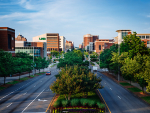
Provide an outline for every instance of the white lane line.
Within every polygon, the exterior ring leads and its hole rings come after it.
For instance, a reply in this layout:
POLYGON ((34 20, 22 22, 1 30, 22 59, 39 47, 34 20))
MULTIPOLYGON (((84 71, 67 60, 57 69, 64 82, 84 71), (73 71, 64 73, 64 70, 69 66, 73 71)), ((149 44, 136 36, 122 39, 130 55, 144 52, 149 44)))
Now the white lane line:
POLYGON ((119 96, 117 97, 121 99, 119 96))
POLYGON ((7 106, 8 108, 12 103, 7 106))
POLYGON ((36 86, 37 85, 33 86, 36 87, 36 86))
POLYGON ((23 94, 24 96, 27 92, 23 94))
POLYGON ((110 90, 112 90, 111 87, 110 90))
POLYGON ((37 97, 42 93, 45 89, 32 101, 22 112, 22 113, 28 108, 37 97))
POLYGON ((105 84, 106 84, 106 83, 105 82, 105 84))

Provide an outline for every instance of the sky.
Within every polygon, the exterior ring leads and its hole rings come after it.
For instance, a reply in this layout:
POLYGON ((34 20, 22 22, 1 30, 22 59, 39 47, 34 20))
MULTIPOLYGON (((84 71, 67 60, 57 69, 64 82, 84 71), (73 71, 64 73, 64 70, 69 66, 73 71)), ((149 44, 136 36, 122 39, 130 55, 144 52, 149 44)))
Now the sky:
POLYGON ((129 29, 138 33, 150 33, 150 0, 0 0, 0 27, 9 27, 15 29, 15 37, 19 36, 19 33, 25 37, 28 41, 32 41, 32 37, 47 33, 59 33, 60 36, 64 36, 68 41, 73 41, 76 48, 83 42, 83 35, 90 34, 95 35, 99 35, 99 39, 112 39, 119 34, 115 30, 124 29, 129 29))

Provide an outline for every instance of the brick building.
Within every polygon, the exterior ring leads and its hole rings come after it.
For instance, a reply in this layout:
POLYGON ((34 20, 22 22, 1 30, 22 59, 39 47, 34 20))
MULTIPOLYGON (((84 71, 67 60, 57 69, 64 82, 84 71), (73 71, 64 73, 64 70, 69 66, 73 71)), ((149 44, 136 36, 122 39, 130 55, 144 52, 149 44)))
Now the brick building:
POLYGON ((69 49, 73 49, 74 47, 74 45, 72 41, 67 41, 66 39, 65 47, 66 51, 69 49))
POLYGON ((101 53, 104 49, 109 48, 110 48, 111 45, 113 45, 114 41, 114 39, 97 39, 95 42, 95 52, 99 54, 100 54, 100 51, 101 53), (108 44, 111 43, 112 43, 112 44, 108 44))
POLYGON ((89 42, 95 42, 97 38, 98 39, 99 39, 99 35, 95 35, 87 34, 83 36, 83 48, 86 48, 86 46, 89 46, 89 42))
POLYGON ((0 27, 0 49, 1 49, 8 52, 12 53, 12 56, 15 56, 15 29, 14 29, 7 27, 0 27))
POLYGON ((15 38, 15 41, 27 41, 27 39, 21 35, 20 34, 16 37, 18 38, 15 38))
POLYGON ((50 51, 55 50, 56 51, 60 51, 60 42, 59 33, 45 33, 47 34, 38 35, 40 36, 33 37, 33 42, 46 42, 47 44, 47 54, 50 54, 50 51))

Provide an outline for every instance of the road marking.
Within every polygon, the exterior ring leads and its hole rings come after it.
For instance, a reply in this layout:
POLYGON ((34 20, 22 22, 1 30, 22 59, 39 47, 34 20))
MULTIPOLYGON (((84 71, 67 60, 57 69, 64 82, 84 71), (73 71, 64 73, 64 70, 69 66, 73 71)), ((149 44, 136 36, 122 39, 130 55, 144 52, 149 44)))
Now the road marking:
POLYGON ((117 97, 121 99, 119 96, 117 97))
POLYGON ((27 92, 23 94, 24 96, 27 92))
POLYGON ((105 84, 106 84, 106 83, 105 82, 105 84))
POLYGON ((112 90, 111 87, 110 89, 112 90))
POLYGON ((28 108, 37 97, 42 93, 45 89, 32 101, 22 112, 22 113, 28 108))
POLYGON ((33 86, 36 87, 36 86, 37 85, 33 86))
POLYGON ((8 108, 12 103, 7 106, 8 108))
POLYGON ((38 99, 38 101, 43 101, 43 102, 48 100, 42 100, 38 99))

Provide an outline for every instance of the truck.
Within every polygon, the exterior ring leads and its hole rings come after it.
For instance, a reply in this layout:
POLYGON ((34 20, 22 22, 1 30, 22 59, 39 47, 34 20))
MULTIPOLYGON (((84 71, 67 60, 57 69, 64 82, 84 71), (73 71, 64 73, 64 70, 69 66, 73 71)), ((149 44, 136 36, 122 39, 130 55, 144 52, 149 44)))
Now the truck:
POLYGON ((97 66, 93 66, 93 71, 97 71, 97 66))

